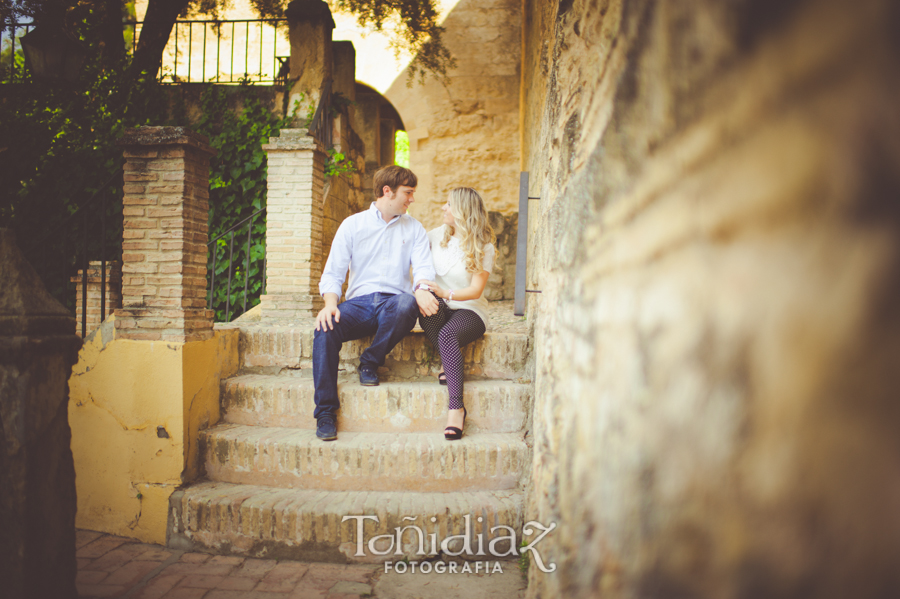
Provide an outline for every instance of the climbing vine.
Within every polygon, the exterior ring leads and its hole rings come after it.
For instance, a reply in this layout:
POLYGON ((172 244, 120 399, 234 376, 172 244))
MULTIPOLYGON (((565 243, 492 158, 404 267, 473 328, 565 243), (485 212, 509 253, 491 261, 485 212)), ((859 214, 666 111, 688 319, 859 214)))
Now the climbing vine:
MULTIPOLYGON (((242 86, 242 110, 232 110, 228 104, 228 94, 222 86, 214 86, 205 91, 201 100, 201 117, 195 126, 196 130, 208 136, 217 153, 210 163, 210 193, 209 238, 213 240, 266 206, 267 173, 266 158, 262 145, 292 121, 294 114, 279 118, 260 101, 249 86, 242 86)), ((247 289, 246 308, 250 308, 258 304, 263 285, 264 271, 266 220, 263 213, 234 231, 232 247, 230 234, 221 238, 210 248, 208 268, 208 286, 212 281, 214 268, 216 282, 211 304, 217 322, 232 320, 243 312, 245 284, 247 289), (229 299, 228 286, 229 255, 231 258, 231 293, 229 299), (248 227, 252 227, 248 269, 248 227)))
POLYGON ((327 155, 324 167, 324 174, 326 178, 338 177, 344 175, 348 175, 356 172, 356 168, 352 160, 351 160, 342 153, 332 147, 327 150, 327 155))

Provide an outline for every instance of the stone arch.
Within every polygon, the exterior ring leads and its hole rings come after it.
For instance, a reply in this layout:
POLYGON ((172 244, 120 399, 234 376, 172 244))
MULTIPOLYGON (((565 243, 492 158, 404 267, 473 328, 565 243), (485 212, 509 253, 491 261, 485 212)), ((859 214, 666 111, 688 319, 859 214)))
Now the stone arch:
POLYGON ((387 98, 375 89, 364 83, 357 81, 355 85, 356 107, 356 118, 355 129, 365 145, 365 186, 371 187, 373 174, 380 167, 394 163, 394 142, 396 131, 406 129, 399 112, 387 98))

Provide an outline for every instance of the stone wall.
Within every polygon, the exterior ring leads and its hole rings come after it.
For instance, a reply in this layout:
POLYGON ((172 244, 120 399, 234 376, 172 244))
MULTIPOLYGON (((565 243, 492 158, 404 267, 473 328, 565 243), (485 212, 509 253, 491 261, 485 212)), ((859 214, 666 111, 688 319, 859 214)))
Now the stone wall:
POLYGON ((515 289, 515 267, 518 217, 517 212, 507 217, 498 212, 489 212, 489 219, 496 237, 496 251, 494 265, 484 293, 487 299, 493 301, 514 299, 515 289))
POLYGON ((519 67, 521 28, 521 3, 517 0, 461 0, 446 17, 444 42, 457 60, 457 68, 449 72, 445 83, 429 75, 424 84, 417 82, 408 88, 406 70, 401 74, 385 94, 399 112, 410 138, 410 167, 420 178, 415 202, 409 211, 429 229, 440 225, 440 207, 446 200, 446 194, 452 187, 467 186, 475 188, 483 196, 489 210, 510 214, 517 211, 519 159, 518 115, 520 78, 519 67))
POLYGON ((287 103, 284 91, 279 86, 263 85, 239 86, 235 85, 218 85, 214 83, 178 83, 180 84, 162 86, 167 95, 169 118, 179 122, 184 122, 191 127, 195 127, 203 117, 202 104, 203 94, 209 89, 215 87, 222 90, 225 94, 227 109, 237 115, 243 112, 245 104, 248 98, 254 98, 263 106, 267 108, 276 116, 280 118, 285 115, 285 110, 291 110, 287 103))
POLYGON ((538 545, 544 561, 558 564, 553 574, 530 568, 529 597, 886 597, 900 594, 896 558, 900 553, 900 415, 895 390, 900 382, 900 270, 900 117, 898 113, 900 8, 890 0, 820 1, 526 0, 523 155, 539 202, 532 202, 528 285, 544 292, 529 296, 529 319, 534 329, 534 470, 527 517, 559 526, 538 545))
POLYGON ((363 142, 350 125, 351 120, 348 114, 348 108, 344 108, 335 118, 334 129, 335 152, 342 153, 354 166, 355 172, 331 177, 326 183, 327 193, 323 199, 323 255, 322 268, 330 252, 331 243, 341 223, 352 214, 368 209, 370 202, 374 200, 373 191, 365 182, 371 180, 373 173, 368 173, 363 142))
POLYGON ((5 597, 16 599, 51 597, 74 599, 78 595, 75 586, 77 564, 75 554, 76 472, 70 447, 71 431, 67 414, 68 394, 66 385, 82 340, 73 334, 74 322, 69 312, 51 296, 18 247, 12 230, 0 228, 0 531, 0 576, 5 597))

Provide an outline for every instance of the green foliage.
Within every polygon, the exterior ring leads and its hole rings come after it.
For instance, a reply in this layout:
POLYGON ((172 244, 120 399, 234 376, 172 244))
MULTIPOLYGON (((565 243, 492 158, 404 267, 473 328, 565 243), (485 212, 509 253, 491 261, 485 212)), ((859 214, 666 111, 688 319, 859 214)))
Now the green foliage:
POLYGON ((406 131, 398 130, 395 136, 395 157, 394 164, 408 168, 409 168, 409 138, 406 131))
POLYGON ((353 162, 342 153, 337 151, 334 147, 327 149, 327 156, 324 168, 324 173, 326 178, 331 178, 337 176, 349 175, 357 170, 353 162))
MULTIPOLYGON (((98 48, 88 45, 90 52, 80 78, 74 83, 45 84, 34 82, 22 68, 6 75, 18 84, 4 84, 0 112, 0 148, 9 148, 0 155, 0 225, 15 230, 19 244, 52 293, 60 299, 66 298, 67 279, 86 257, 92 260, 103 258, 115 260, 120 258, 122 232, 121 180, 110 180, 123 163, 122 150, 115 144, 126 128, 148 124, 166 124, 166 103, 155 82, 131 79, 126 74, 127 64, 102 65, 98 48), (92 199, 96 199, 74 221, 63 226, 62 221, 92 199), (105 231, 102 238, 100 224, 101 209, 105 217, 105 231), (82 250, 85 238, 88 244, 87 254, 82 250)), ((86 27, 78 32, 84 42, 91 41, 92 29, 86 27)), ((71 293, 67 299, 71 306, 71 293)))
POLYGON ((427 72, 446 82, 448 71, 456 67, 456 62, 443 42, 444 28, 439 25, 440 16, 436 0, 335 0, 333 6, 335 10, 356 15, 358 23, 362 26, 370 26, 387 34, 396 54, 407 51, 413 58, 408 67, 407 85, 411 87, 413 80, 423 81, 427 72))
MULTIPOLYGON (((103 68, 96 53, 91 56, 79 83, 44 85, 30 81, 26 73, 21 85, 5 86, 0 104, 0 148, 9 148, 0 155, 4 165, 0 172, 0 225, 15 229, 19 243, 53 294, 74 308, 69 279, 84 260, 83 239, 88 239, 87 259, 99 260, 101 243, 98 206, 102 200, 105 217, 105 259, 121 259, 122 225, 121 180, 109 178, 123 165, 122 150, 116 143, 126 128, 144 125, 187 125, 187 111, 153 80, 133 80, 128 75, 128 63, 103 68), (86 211, 88 218, 60 224, 96 194, 97 198, 86 211)), ((265 206, 266 190, 266 163, 261 146, 291 119, 278 119, 259 101, 252 87, 228 88, 243 96, 243 109, 235 112, 228 106, 226 91, 221 87, 211 88, 203 97, 201 118, 192 128, 209 136, 217 155, 211 160, 210 185, 210 240, 265 206)), ((248 289, 247 308, 258 303, 262 286, 265 249, 265 212, 253 219, 249 274, 246 268, 248 223, 235 232, 230 315, 226 313, 228 286, 228 235, 216 243, 216 293, 212 303, 218 322, 242 313, 245 281, 248 289)))
MULTIPOLYGON (((236 112, 228 107, 228 95, 224 87, 210 87, 204 94, 201 101, 202 117, 195 126, 197 131, 208 136, 217 153, 210 163, 210 196, 209 237, 213 240, 266 206, 267 175, 266 155, 261 146, 293 120, 294 114, 280 119, 259 101, 248 85, 239 88, 243 101, 243 109, 236 112)), ((247 288, 247 309, 257 305, 263 288, 266 221, 263 213, 232 232, 220 238, 211 249, 208 267, 208 288, 212 281, 213 263, 215 267, 215 287, 211 305, 217 322, 232 320, 243 312, 245 284, 247 288), (231 295, 228 294, 229 255, 231 255, 231 295), (248 227, 252 229, 248 271, 248 227)))
POLYGON ((24 65, 24 56, 21 47, 13 44, 12 38, 8 36, 7 30, 3 32, 4 34, 3 44, 0 48, 0 81, 7 81, 11 75, 11 66, 13 71, 21 72, 24 65))

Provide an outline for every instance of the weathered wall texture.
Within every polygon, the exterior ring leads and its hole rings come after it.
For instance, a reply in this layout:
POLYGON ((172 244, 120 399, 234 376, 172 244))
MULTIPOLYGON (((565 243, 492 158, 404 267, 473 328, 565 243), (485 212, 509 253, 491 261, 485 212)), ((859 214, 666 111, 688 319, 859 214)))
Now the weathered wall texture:
POLYGON ((495 241, 496 251, 494 265, 484 292, 486 298, 492 301, 513 299, 515 292, 516 247, 517 237, 518 214, 516 213, 506 216, 498 212, 489 212, 489 220, 495 234, 495 241))
POLYGON ((165 543, 169 495, 183 483, 195 480, 202 475, 198 441, 200 431, 216 424, 219 418, 220 381, 234 374, 238 366, 238 336, 231 330, 216 331, 211 339, 187 343, 142 341, 118 338, 113 316, 87 338, 69 382, 70 401, 68 411, 72 429, 72 450, 75 462, 78 509, 76 523, 78 527, 130 537, 153 543, 165 543))
POLYGON ((521 4, 519 0, 461 0, 442 23, 446 30, 445 43, 457 60, 457 68, 449 72, 449 80, 446 86, 430 75, 423 85, 418 82, 407 88, 407 72, 403 72, 385 94, 399 112, 410 138, 410 166, 419 178, 415 202, 409 211, 429 229, 440 225, 440 206, 446 202, 446 194, 452 187, 467 186, 477 189, 490 210, 509 214, 517 211, 519 158, 518 112, 520 79, 519 72, 521 28, 521 4))
POLYGON ((253 98, 279 118, 284 116, 286 108, 290 111, 292 107, 288 106, 283 90, 279 87, 268 85, 235 86, 227 85, 218 85, 214 83, 183 83, 176 85, 168 85, 163 87, 169 103, 168 112, 170 118, 179 122, 186 120, 190 127, 195 127, 204 115, 203 110, 203 95, 210 89, 214 87, 224 92, 228 110, 236 114, 243 112, 247 100, 253 98))
POLYGON ((895 394, 900 382, 900 203, 900 44, 896 42, 900 10, 891 0, 822 1, 527 0, 525 71, 525 165, 533 174, 532 236, 529 284, 544 292, 528 299, 535 337, 535 458, 529 517, 560 525, 539 547, 545 560, 559 565, 551 575, 531 567, 529 597, 888 597, 900 595, 900 502, 900 405, 895 394))
MULTIPOLYGON (((333 131, 334 151, 343 154, 356 171, 332 176, 326 184, 327 195, 323 197, 323 254, 322 269, 330 251, 331 245, 338 228, 343 220, 355 213, 368 209, 370 202, 374 199, 372 190, 365 182, 371 179, 372 173, 368 173, 362 141, 350 124, 352 121, 346 107, 335 117, 333 131)), ((316 276, 322 276, 319 271, 316 276)))

